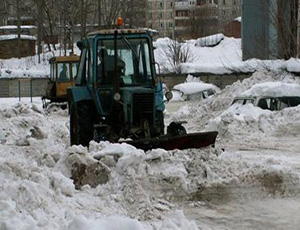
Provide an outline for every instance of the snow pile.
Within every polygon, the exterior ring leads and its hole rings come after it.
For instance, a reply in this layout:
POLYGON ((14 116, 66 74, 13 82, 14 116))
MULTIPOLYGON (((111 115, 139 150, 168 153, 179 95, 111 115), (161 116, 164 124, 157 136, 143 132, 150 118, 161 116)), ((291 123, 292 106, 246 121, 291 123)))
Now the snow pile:
POLYGON ((4 228, 9 229, 16 226, 20 229, 80 229, 119 229, 121 223, 123 229, 198 229, 193 221, 188 221, 177 205, 169 202, 178 197, 184 197, 187 192, 187 172, 182 160, 172 157, 172 153, 162 150, 154 150, 147 153, 125 144, 111 144, 106 142, 98 143, 92 142, 89 150, 81 146, 68 147, 69 142, 66 111, 59 111, 48 114, 40 109, 41 104, 31 104, 19 102, 9 106, 5 102, 0 110, 1 123, 0 142, 0 174, 2 189, 0 193, 0 225, 4 228), (80 176, 86 175, 91 180, 82 180, 81 186, 76 190, 74 171, 80 169, 85 166, 84 171, 80 171, 80 176), (98 172, 91 170, 94 165, 103 166, 108 174, 88 174, 98 172), (108 179, 97 184, 98 179, 106 175, 108 179))
MULTIPOLYGON (((250 89, 254 85, 261 82, 264 89, 265 89, 278 84, 276 82, 281 81, 284 86, 288 83, 292 84, 295 88, 299 88, 300 79, 290 74, 282 72, 275 73, 273 72, 257 72, 250 78, 243 80, 243 82, 238 81, 222 90, 211 98, 200 102, 189 102, 175 113, 170 114, 167 110, 166 116, 168 122, 172 120, 187 120, 188 124, 185 125, 189 132, 208 130, 215 130, 219 131, 219 136, 222 137, 222 141, 228 140, 233 137, 242 141, 244 135, 248 135, 248 138, 260 139, 262 134, 264 138, 276 136, 276 130, 286 127, 288 133, 291 127, 291 123, 295 122, 292 126, 297 127, 299 122, 297 121, 299 118, 298 107, 286 109, 278 112, 271 112, 254 107, 251 105, 247 105, 237 108, 231 105, 235 97, 250 89), (284 119, 279 118, 284 115, 288 115, 288 118, 284 119), (271 83, 266 83, 270 86, 267 88, 264 82, 273 82, 271 83), (255 133, 257 134, 253 136, 249 136, 249 133, 255 133), (273 125, 274 133, 269 130, 273 125), (267 119, 268 121, 264 126, 267 119)), ((258 146, 260 142, 253 142, 258 146)))
POLYGON ((219 204, 228 202, 232 199, 251 199, 255 197, 283 196, 294 195, 293 185, 299 185, 298 158, 295 154, 295 162, 287 164, 289 159, 275 154, 266 156, 260 154, 260 150, 253 156, 227 150, 228 146, 233 145, 242 148, 284 148, 288 145, 291 148, 299 149, 300 107, 289 108, 276 112, 264 111, 249 105, 240 110, 239 115, 227 109, 235 96, 249 89, 258 82, 281 82, 299 84, 299 79, 283 73, 258 72, 250 78, 227 87, 212 98, 199 102, 189 102, 176 113, 168 112, 167 120, 186 118, 188 131, 192 132, 207 129, 217 129, 219 133, 216 148, 193 149, 168 151, 157 149, 145 152, 126 144, 113 144, 106 142, 96 143, 91 141, 89 149, 81 146, 69 146, 69 124, 67 111, 60 110, 46 113, 42 110, 40 101, 31 104, 22 102, 14 103, 7 99, 0 101, 0 177, 2 189, 0 191, 0 226, 4 229, 88 229, 125 229, 147 230, 162 229, 197 230, 196 224, 185 216, 182 204, 187 203, 192 207, 204 206, 208 203, 219 204), (218 147, 226 147, 224 152, 218 147), (281 138, 283 132, 286 138, 281 138))
POLYGON ((287 70, 290 72, 300 72, 300 64, 299 59, 292 58, 288 60, 287 63, 287 70))
MULTIPOLYGON (((266 166, 268 159, 257 162, 246 162, 237 157, 226 157, 231 154, 217 149, 210 148, 166 151, 161 149, 145 152, 126 144, 113 144, 106 142, 96 143, 92 141, 89 149, 81 146, 68 146, 69 141, 68 132, 68 113, 60 110, 46 114, 41 108, 41 102, 32 104, 22 102, 14 103, 5 102, 1 103, 0 116, 1 127, 0 138, 0 177, 3 188, 0 192, 0 223, 4 228, 33 229, 119 229, 122 224, 122 229, 152 230, 157 229, 175 229, 194 230, 198 229, 195 222, 187 219, 179 204, 188 201, 191 205, 195 205, 199 202, 223 202, 234 196, 234 190, 241 186, 250 185, 260 191, 266 187, 263 183, 266 172, 271 176, 278 172, 274 169, 266 166)), ((284 169, 282 185, 295 180, 295 176, 284 169)), ((265 191, 266 195, 283 191, 280 185, 274 189, 270 188, 265 191)))

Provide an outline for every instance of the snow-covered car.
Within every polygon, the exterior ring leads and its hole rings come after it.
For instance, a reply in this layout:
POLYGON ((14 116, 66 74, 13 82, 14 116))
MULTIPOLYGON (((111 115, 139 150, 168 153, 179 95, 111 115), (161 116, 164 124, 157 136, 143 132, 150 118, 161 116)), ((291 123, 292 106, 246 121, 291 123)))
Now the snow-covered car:
POLYGON ((186 83, 182 83, 174 86, 172 90, 173 96, 173 101, 198 100, 205 99, 210 97, 215 94, 219 91, 219 89, 216 85, 200 82, 188 82, 186 83))
POLYGON ((248 90, 242 93, 242 94, 235 98, 232 104, 239 104, 244 105, 250 103, 254 105, 263 109, 274 111, 281 110, 287 107, 292 107, 300 105, 300 85, 293 83, 294 84, 279 82, 265 82, 261 83, 255 85, 248 90))

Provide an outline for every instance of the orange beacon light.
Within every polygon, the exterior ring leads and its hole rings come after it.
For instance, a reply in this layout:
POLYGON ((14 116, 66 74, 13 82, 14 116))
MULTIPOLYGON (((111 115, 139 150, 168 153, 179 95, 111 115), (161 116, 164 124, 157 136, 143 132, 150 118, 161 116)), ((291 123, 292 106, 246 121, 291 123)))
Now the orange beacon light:
POLYGON ((119 17, 117 19, 117 26, 123 26, 124 25, 124 21, 123 18, 119 17))

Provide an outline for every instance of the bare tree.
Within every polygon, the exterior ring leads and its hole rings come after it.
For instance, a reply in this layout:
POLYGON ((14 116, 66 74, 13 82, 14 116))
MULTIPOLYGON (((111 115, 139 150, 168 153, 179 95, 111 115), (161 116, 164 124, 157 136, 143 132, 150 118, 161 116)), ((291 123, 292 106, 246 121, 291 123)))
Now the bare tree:
POLYGON ((8 9, 9 3, 9 1, 7 0, 3 0, 2 4, 0 4, 0 25, 4 25, 8 17, 9 13, 8 9))
POLYGON ((191 61, 192 58, 190 50, 186 43, 180 43, 179 41, 175 40, 169 40, 171 41, 167 46, 166 50, 165 51, 166 58, 169 64, 171 65, 174 72, 179 73, 181 72, 181 64, 186 62, 191 61))
POLYGON ((210 5, 204 7, 198 8, 191 12, 191 14, 189 18, 190 37, 196 38, 205 36, 217 33, 218 31, 218 19, 217 14, 218 16, 217 8, 213 7, 210 5))
POLYGON ((131 27, 145 27, 146 25, 145 17, 146 11, 146 3, 148 3, 144 0, 122 0, 121 3, 122 8, 121 9, 121 14, 124 19, 125 23, 129 25, 131 27))
POLYGON ((117 18, 120 14, 121 8, 122 7, 121 2, 120 0, 101 0, 101 21, 103 24, 103 25, 108 27, 115 23, 115 22, 117 18))
MULTIPOLYGON (((275 0, 271 1, 267 0, 264 0, 265 7, 269 16, 269 27, 275 31, 275 33, 269 35, 269 41, 271 42, 271 46, 276 47, 277 51, 278 52, 274 52, 275 57, 280 58, 288 59, 291 57, 296 57, 299 53, 299 46, 297 38, 298 20, 298 14, 299 4, 298 0, 275 0)), ((260 12, 265 14, 266 12, 260 12)))

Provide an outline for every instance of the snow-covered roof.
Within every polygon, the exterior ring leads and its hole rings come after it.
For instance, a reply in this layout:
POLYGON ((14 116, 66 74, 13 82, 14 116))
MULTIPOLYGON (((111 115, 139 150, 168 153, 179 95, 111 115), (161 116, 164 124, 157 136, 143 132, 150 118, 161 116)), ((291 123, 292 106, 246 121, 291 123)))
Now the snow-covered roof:
POLYGON ((240 21, 242 21, 242 17, 241 16, 234 19, 234 21, 242 22, 240 21))
POLYGON ((195 42, 195 46, 205 47, 208 46, 208 47, 210 46, 214 46, 220 43, 220 41, 224 39, 224 35, 221 33, 213 35, 205 37, 204 37, 197 39, 196 44, 195 42))
POLYGON ((211 89, 215 89, 218 87, 214 86, 216 85, 210 84, 199 82, 186 82, 188 83, 184 83, 176 85, 173 87, 175 90, 179 90, 185 94, 193 94, 201 92, 205 90, 211 89))
POLYGON ((245 97, 256 97, 260 96, 265 97, 272 97, 293 96, 300 96, 300 85, 298 84, 293 83, 273 82, 262 82, 264 83, 260 83, 253 86, 248 90, 242 93, 240 96, 245 97))
MULTIPOLYGON (((9 30, 15 29, 19 28, 15 25, 9 25, 7 26, 0 26, 0 30, 9 30)), ((33 25, 21 25, 20 28, 23 29, 36 29, 37 27, 33 25)))
MULTIPOLYGON (((18 39, 18 35, 14 34, 10 34, 12 35, 1 35, 0 37, 0 41, 9 40, 11 40, 18 39)), ((21 39, 24 40, 36 40, 36 37, 35 36, 25 35, 21 35, 21 39)))

